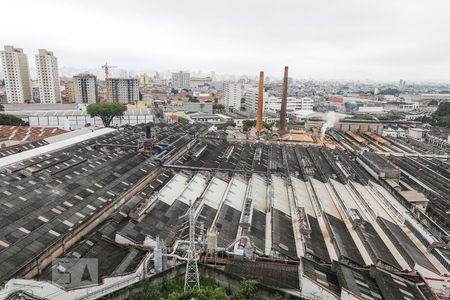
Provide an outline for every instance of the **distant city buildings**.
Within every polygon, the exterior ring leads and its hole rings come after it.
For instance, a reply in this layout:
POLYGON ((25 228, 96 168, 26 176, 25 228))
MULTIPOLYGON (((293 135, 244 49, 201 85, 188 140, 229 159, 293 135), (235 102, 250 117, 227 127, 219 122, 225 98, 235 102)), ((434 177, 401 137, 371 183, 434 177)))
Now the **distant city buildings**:
POLYGON ((73 77, 74 95, 74 99, 76 103, 85 104, 89 104, 98 102, 97 80, 96 76, 88 73, 83 73, 73 77))
POLYGON ((139 80, 134 78, 108 78, 108 89, 109 101, 118 103, 127 104, 133 104, 139 100, 139 80))
POLYGON ((38 76, 40 97, 40 103, 52 104, 57 103, 61 103, 61 99, 60 84, 59 76, 57 59, 52 52, 45 49, 39 49, 39 53, 35 56, 36 60, 37 76, 38 76))
POLYGON ((189 89, 190 87, 190 73, 179 71, 180 72, 172 73, 172 87, 176 89, 189 89))
POLYGON ((142 73, 144 74, 139 75, 139 82, 141 86, 145 86, 149 84, 151 81, 151 77, 146 73, 142 73))
POLYGON ((21 48, 15 48, 12 46, 4 46, 4 51, 1 51, 1 55, 3 74, 5 81, 5 92, 6 90, 7 103, 26 103, 32 101, 32 90, 27 56, 21 48))

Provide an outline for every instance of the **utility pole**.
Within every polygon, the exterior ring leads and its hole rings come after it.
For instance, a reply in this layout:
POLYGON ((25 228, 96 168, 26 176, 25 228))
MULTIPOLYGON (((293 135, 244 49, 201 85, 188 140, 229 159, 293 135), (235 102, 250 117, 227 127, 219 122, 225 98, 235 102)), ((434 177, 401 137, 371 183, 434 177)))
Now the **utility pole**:
POLYGON ((184 291, 186 291, 200 287, 198 266, 197 263, 197 259, 195 253, 195 211, 190 200, 189 207, 189 247, 187 251, 187 260, 186 265, 185 278, 184 291))

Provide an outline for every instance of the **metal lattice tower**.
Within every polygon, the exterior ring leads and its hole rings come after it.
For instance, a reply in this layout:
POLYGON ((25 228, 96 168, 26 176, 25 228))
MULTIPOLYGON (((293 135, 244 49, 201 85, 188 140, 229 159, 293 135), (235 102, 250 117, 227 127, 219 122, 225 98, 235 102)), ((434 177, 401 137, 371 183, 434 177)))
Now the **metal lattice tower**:
POLYGON ((184 291, 195 289, 200 287, 198 267, 197 263, 197 259, 195 255, 195 211, 190 201, 189 214, 189 247, 187 251, 187 260, 186 265, 185 278, 184 291))

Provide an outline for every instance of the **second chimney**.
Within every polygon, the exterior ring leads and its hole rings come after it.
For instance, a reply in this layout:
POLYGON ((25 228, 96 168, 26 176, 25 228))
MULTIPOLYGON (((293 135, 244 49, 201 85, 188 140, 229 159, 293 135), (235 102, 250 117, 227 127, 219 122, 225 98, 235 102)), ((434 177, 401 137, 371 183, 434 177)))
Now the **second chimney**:
POLYGON ((288 78, 288 66, 285 66, 284 71, 283 83, 282 90, 282 97, 280 115, 280 127, 279 131, 283 133, 286 132, 287 128, 287 120, 286 122, 287 114, 287 98, 288 78))

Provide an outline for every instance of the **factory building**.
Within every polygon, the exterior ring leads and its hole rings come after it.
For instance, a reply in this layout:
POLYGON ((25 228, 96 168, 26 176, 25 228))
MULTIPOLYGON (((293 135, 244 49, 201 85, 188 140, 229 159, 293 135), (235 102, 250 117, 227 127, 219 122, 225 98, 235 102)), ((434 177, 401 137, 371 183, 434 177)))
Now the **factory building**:
POLYGON ((222 263, 221 278, 256 278, 263 287, 306 299, 367 299, 397 299, 401 295, 412 295, 407 299, 429 299, 432 294, 445 295, 446 274, 450 271, 450 254, 441 237, 449 227, 448 221, 440 215, 445 209, 449 178, 435 176, 430 169, 434 161, 420 158, 395 157, 390 162, 378 155, 362 153, 367 169, 357 161, 358 154, 335 148, 277 143, 228 141, 204 124, 153 124, 149 135, 153 139, 149 149, 142 141, 145 126, 124 127, 117 130, 109 128, 87 133, 74 139, 60 139, 20 153, 10 153, 0 159, 0 167, 5 171, 0 186, 2 211, 9 216, 9 224, 0 229, 0 281, 8 283, 1 293, 9 296, 25 285, 35 297, 61 299, 87 297, 95 298, 126 289, 131 294, 134 286, 126 287, 143 279, 150 280, 164 274, 149 268, 160 244, 168 255, 161 260, 161 269, 167 273, 185 264, 174 257, 183 255, 183 244, 188 233, 180 217, 185 216, 193 203, 195 218, 200 221, 202 230, 195 230, 195 240, 199 241, 199 260, 205 265, 222 263), (51 283, 52 271, 51 258, 98 258, 100 281, 88 287, 68 288, 51 283), (410 195, 391 186, 394 182, 414 190, 423 182, 437 192, 424 208, 415 209, 415 204, 405 199, 410 195), (368 170, 387 173, 400 167, 403 179, 396 181, 387 175, 377 180, 368 170), (431 231, 434 221, 440 224, 431 231))

